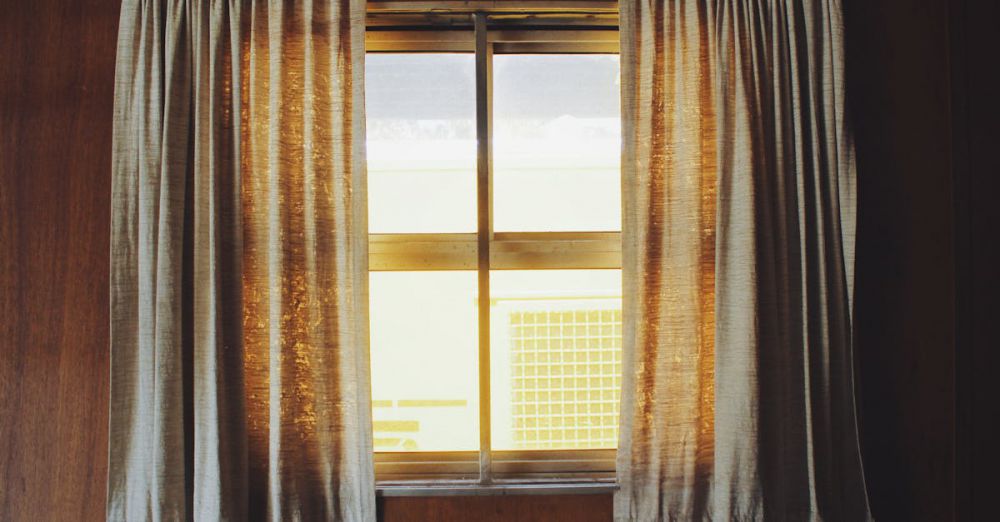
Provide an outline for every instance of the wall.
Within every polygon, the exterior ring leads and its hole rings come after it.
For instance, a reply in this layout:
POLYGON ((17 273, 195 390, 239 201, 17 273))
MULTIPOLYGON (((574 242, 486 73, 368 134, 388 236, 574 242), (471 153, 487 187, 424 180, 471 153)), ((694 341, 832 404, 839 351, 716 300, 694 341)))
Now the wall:
POLYGON ((954 509, 955 335, 954 240, 948 26, 948 4, 944 2, 845 0, 848 92, 850 111, 855 126, 859 180, 859 209, 856 293, 856 349, 859 372, 861 436, 872 509, 877 521, 951 521, 954 509))
POLYGON ((104 513, 106 463, 108 354, 108 260, 111 124, 118 1, 9 0, 0 2, 0 280, 0 520, 102 520, 104 513))
POLYGON ((956 500, 960 520, 988 520, 996 518, 995 492, 1000 486, 996 471, 1000 465, 1000 401, 996 400, 996 372, 1000 365, 1000 336, 995 325, 1000 316, 1000 243, 997 239, 1000 228, 1000 206, 996 200, 1000 190, 1000 156, 996 152, 1000 137, 1000 76, 996 55, 999 45, 995 22, 1000 18, 1000 3, 974 0, 953 0, 950 18, 952 57, 955 178, 957 301, 956 315, 958 330, 956 358, 957 393, 956 474, 958 496, 956 500))
POLYGON ((531 521, 546 522, 602 522, 612 520, 612 495, 595 495, 563 496, 501 496, 417 498, 413 497, 396 497, 380 499, 380 522, 425 522, 430 521, 453 522, 505 522, 510 521, 527 522, 531 521))

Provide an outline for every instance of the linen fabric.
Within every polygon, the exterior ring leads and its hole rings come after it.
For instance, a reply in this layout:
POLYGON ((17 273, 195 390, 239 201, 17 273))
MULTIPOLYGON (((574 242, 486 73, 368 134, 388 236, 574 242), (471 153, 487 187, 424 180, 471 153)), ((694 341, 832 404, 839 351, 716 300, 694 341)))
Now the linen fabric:
POLYGON ((860 457, 854 404, 851 324, 856 198, 853 144, 845 110, 842 13, 838 0, 624 0, 621 4, 621 43, 623 122, 623 184, 624 374, 615 519, 625 521, 857 521, 870 519, 860 457))
POLYGON ((110 459, 107 520, 375 520, 367 324, 367 227, 363 97, 364 0, 262 1, 125 0, 122 7, 117 58, 114 125, 111 267, 111 372, 110 459))

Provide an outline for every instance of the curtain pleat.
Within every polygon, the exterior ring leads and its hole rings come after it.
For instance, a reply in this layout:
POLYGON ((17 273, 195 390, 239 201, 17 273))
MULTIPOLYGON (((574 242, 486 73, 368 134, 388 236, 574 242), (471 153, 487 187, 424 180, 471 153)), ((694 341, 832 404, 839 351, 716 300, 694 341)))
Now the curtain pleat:
POLYGON ((841 521, 870 519, 859 451, 853 393, 851 321, 855 215, 855 169, 850 130, 845 120, 841 6, 837 0, 638 0, 621 4, 623 112, 623 247, 625 372, 615 511, 617 520, 841 521))
POLYGON ((123 3, 117 62, 113 166, 112 259, 112 383, 108 520, 374 520, 367 317, 367 224, 363 113, 364 1, 356 0, 297 2, 230 0, 203 2, 139 0, 123 3))
POLYGON ((715 248, 716 227, 715 126, 705 20, 705 6, 694 2, 675 4, 655 2, 632 4, 634 26, 622 25, 623 171, 623 206, 624 342, 623 417, 634 421, 622 424, 619 456, 642 455, 643 459, 619 458, 618 471, 623 495, 641 494, 650 484, 671 490, 672 496, 661 503, 635 503, 621 514, 636 520, 662 520, 666 510, 679 519, 691 519, 707 501, 705 483, 710 473, 714 426, 715 248))

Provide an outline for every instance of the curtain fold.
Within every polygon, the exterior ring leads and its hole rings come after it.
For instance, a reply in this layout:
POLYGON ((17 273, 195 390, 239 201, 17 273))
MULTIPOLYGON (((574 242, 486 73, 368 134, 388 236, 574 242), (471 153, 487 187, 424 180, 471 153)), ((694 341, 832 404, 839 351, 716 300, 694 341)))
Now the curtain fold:
POLYGON ((111 268, 112 370, 108 520, 375 520, 367 322, 367 224, 363 113, 364 1, 132 0, 123 3, 117 57, 114 129, 111 268))
POLYGON ((851 136, 845 117, 841 6, 838 0, 635 0, 621 2, 623 129, 623 180, 624 376, 615 515, 618 520, 846 521, 870 519, 861 464, 854 407, 851 323, 855 220, 855 169, 851 136))

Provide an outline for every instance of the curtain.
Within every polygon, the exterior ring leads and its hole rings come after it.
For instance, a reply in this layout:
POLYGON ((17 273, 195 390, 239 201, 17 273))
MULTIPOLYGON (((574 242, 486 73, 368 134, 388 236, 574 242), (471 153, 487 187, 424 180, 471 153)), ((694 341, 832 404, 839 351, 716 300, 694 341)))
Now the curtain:
POLYGON ((838 0, 626 0, 621 3, 623 130, 623 180, 624 376, 615 515, 617 520, 850 521, 870 519, 863 479, 854 408, 851 322, 855 223, 855 169, 850 129, 845 119, 842 14, 838 0))
POLYGON ((108 520, 375 520, 368 363, 366 190, 363 117, 364 0, 250 1, 125 0, 122 8, 117 58, 114 124, 111 267, 111 371, 110 460, 107 509, 108 520))

